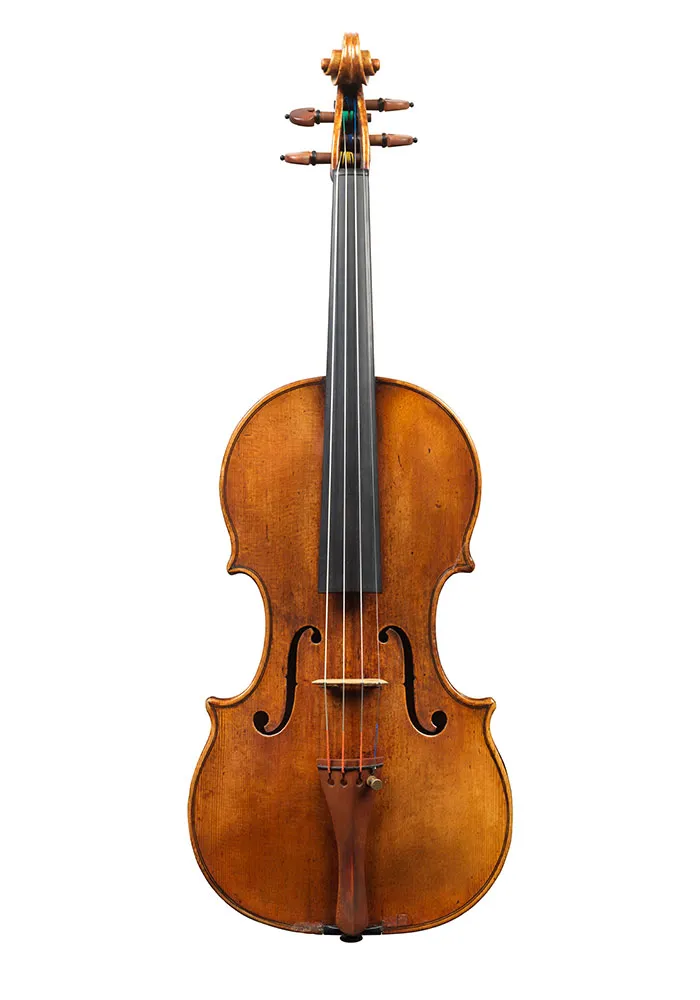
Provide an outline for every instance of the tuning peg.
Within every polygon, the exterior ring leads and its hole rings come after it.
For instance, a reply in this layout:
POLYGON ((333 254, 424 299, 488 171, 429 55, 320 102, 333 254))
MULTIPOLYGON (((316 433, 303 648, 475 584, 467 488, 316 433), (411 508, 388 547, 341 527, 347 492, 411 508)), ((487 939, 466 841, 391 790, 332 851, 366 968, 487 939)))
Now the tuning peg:
POLYGON ((377 146, 388 147, 409 145, 418 142, 417 138, 409 135, 391 134, 383 133, 381 134, 373 134, 369 136, 370 146, 377 146))
POLYGON ((366 100, 366 106, 367 110, 373 110, 381 112, 390 111, 406 110, 414 106, 413 102, 391 99, 378 98, 373 100, 366 100))
POLYGON ((280 159, 288 163, 303 165, 331 164, 331 156, 330 152, 316 152, 315 150, 286 154, 281 154, 280 159))
POLYGON ((334 112, 324 112, 311 108, 300 108, 294 110, 285 116, 292 124, 307 127, 322 123, 333 123, 334 119, 334 112))
MULTIPOLYGON (((284 117, 292 123, 299 126, 308 127, 323 123, 334 123, 334 111, 325 112, 312 108, 300 108, 294 110, 284 117)), ((371 122, 371 115, 367 115, 367 119, 371 122)))

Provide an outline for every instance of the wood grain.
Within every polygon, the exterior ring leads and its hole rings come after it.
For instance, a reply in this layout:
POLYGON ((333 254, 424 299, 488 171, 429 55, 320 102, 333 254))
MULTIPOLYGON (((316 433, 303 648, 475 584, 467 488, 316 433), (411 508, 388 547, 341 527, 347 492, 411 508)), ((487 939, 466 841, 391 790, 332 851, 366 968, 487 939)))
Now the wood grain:
MULTIPOLYGON (((326 800, 331 817, 337 843, 338 863, 338 885, 335 924, 345 934, 352 936, 360 935, 369 925, 365 865, 367 836, 372 810, 377 800, 377 793, 372 791, 356 772, 346 773, 342 779, 340 774, 319 770, 319 776, 321 789, 326 800)), ((360 765, 357 760, 356 765, 359 771, 360 765)))
MULTIPOLYGON (((380 512, 384 582, 377 609, 374 595, 347 598, 347 676, 359 676, 360 616, 363 624, 365 676, 388 680, 387 686, 364 691, 362 737, 358 693, 346 697, 346 750, 349 757, 370 752, 379 701, 379 753, 385 761, 368 831, 366 859, 368 921, 391 933, 418 930, 440 924, 463 913, 487 891, 503 866, 511 835, 511 796, 506 772, 488 729, 495 702, 463 696, 450 684, 440 664, 435 637, 436 608, 442 586, 453 573, 474 569, 468 546, 480 502, 479 463, 471 440, 452 412, 428 392, 400 382, 377 379, 377 401, 380 512), (413 690, 415 725, 406 704, 413 690)), ((192 780, 189 813, 193 848, 206 878, 228 903, 256 920, 293 930, 316 933, 335 920, 338 877, 337 851, 331 819, 318 778, 317 761, 326 755, 324 694, 329 700, 331 756, 339 758, 342 692, 314 684, 324 673, 325 596, 317 591, 325 380, 316 379, 288 385, 267 396, 245 416, 231 438, 221 472, 221 500, 233 547, 228 572, 248 574, 257 583, 266 609, 266 636, 261 660, 250 686, 237 697, 206 702, 213 728, 192 780), (268 736, 289 710, 288 672, 295 670, 290 717, 280 732, 268 736)), ((339 677, 342 654, 342 596, 330 595, 328 676, 339 677)))
POLYGON ((330 77, 337 90, 333 120, 334 124, 332 137, 331 160, 331 171, 336 171, 341 160, 343 146, 342 139, 342 115, 345 99, 357 102, 358 123, 357 123, 362 169, 369 170, 370 158, 370 145, 368 131, 368 117, 363 90, 368 78, 378 72, 380 67, 379 60, 371 58, 369 51, 361 49, 359 37, 356 33, 345 33, 342 50, 333 50, 331 58, 322 60, 322 71, 330 77))

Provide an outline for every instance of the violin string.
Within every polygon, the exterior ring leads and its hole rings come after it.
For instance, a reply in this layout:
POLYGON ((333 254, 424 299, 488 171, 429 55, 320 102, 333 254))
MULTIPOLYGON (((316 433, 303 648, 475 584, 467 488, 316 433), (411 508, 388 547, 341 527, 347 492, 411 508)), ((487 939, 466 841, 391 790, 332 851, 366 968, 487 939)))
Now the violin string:
POLYGON ((360 694, 359 776, 361 780, 363 765, 364 684, 364 641, 363 618, 363 546, 362 523, 361 427, 360 386, 360 323, 359 298, 358 221, 357 189, 358 139, 357 103, 355 99, 353 121, 354 169, 353 173, 354 193, 354 243, 356 364, 357 448, 358 476, 358 498, 359 614, 360 666, 361 689, 360 694))
POLYGON ((345 772, 345 725, 346 693, 345 689, 346 669, 346 567, 347 461, 347 379, 348 273, 348 175, 346 121, 342 118, 343 128, 343 150, 345 195, 344 212, 344 326, 343 407, 343 528, 342 537, 343 559, 342 582, 342 714, 341 723, 341 774, 344 779, 345 772))
POLYGON ((339 223, 338 218, 338 198, 339 168, 338 164, 333 180, 334 189, 333 220, 332 228, 331 283, 330 387, 326 386, 326 391, 330 392, 329 411, 329 458, 326 557, 324 651, 324 706, 327 766, 329 779, 331 774, 330 733, 329 720, 328 687, 329 611, 331 532, 331 503, 334 441, 333 437, 334 409, 335 352, 337 297, 337 248, 339 223))
MULTIPOLYGON (((374 578, 375 584, 375 638, 377 649, 377 677, 381 682, 381 645, 379 637, 380 628, 378 580, 379 576, 378 553, 378 523, 376 477, 376 457, 373 452, 370 459, 371 473, 374 578)), ((367 331, 367 355, 370 360, 373 355, 373 323, 370 233, 369 196, 369 174, 365 182, 364 213, 366 303, 367 331)), ((380 683, 377 692, 377 702, 374 735, 373 756, 377 758, 382 687, 380 683)), ((370 393, 374 393, 375 405, 376 409, 376 379, 370 387, 370 393)))

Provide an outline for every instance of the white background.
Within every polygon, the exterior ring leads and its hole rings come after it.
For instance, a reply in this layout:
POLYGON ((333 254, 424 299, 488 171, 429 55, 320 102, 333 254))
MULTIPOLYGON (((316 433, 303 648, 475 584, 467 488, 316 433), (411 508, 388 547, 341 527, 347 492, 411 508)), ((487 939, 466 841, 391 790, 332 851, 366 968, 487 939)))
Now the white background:
MULTIPOLYGON (((3 638, 6 685, 2 712, 7 997, 357 996, 372 991, 392 996, 687 997, 695 994, 697 870, 698 471, 697 367, 700 204, 698 9, 692 2, 470 2, 243 5, 221 2, 14 2, 4 3, 0 36, 2 299, 3 638), (375 152, 372 174, 377 372, 425 385, 453 406, 469 427, 483 462, 483 504, 472 545, 478 571, 448 583, 439 611, 439 645, 449 677, 466 694, 497 698, 493 733, 509 769, 515 800, 515 838, 495 888, 465 917, 428 933, 365 941, 350 952, 336 940, 294 935, 255 924, 228 908, 205 884, 190 849, 185 817, 189 778, 209 731, 204 699, 240 692, 255 672, 263 639, 262 604, 250 580, 227 577, 228 539, 218 505, 218 467, 230 432, 244 411, 272 387, 324 371, 331 188, 326 170, 283 166, 279 152, 308 148, 311 135, 284 122, 284 112, 305 104, 330 109, 334 91, 318 64, 353 29, 383 66, 367 93, 415 100, 413 111, 380 118, 380 128, 419 135, 416 147, 375 152)), ((312 143, 328 149, 329 129, 317 128, 312 143)))

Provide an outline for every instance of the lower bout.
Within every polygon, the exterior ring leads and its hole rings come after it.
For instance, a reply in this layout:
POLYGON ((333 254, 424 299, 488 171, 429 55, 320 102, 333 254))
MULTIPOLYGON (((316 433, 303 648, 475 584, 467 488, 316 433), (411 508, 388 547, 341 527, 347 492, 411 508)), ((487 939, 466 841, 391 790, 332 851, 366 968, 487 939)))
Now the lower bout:
MULTIPOLYGON (((512 810, 507 776, 499 760, 492 759, 489 780, 473 786, 425 788, 425 809, 419 807, 422 790, 418 781, 403 781, 388 759, 384 789, 376 794, 377 803, 367 842, 366 875, 369 933, 404 933, 433 928, 454 919, 475 905, 492 886, 503 866, 510 842, 512 810)), ((237 790, 234 784, 222 789, 222 798, 193 795, 190 822, 194 850, 205 877, 224 900, 241 913, 261 923, 300 933, 335 934, 338 887, 338 850, 323 795, 308 796, 289 810, 273 808, 263 788, 254 781, 237 790)), ((299 776, 289 776, 293 788, 299 776)))

